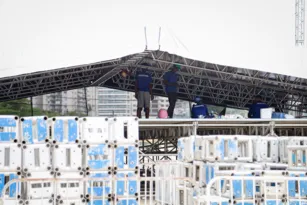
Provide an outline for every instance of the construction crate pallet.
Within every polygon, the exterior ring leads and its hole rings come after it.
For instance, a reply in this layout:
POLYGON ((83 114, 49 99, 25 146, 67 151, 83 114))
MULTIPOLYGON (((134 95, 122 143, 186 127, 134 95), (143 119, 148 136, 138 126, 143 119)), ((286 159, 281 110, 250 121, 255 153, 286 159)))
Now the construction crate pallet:
POLYGON ((20 118, 15 116, 0 116, 0 126, 4 127, 0 135, 0 190, 2 194, 1 199, 4 204, 49 204, 130 205, 145 205, 150 204, 173 205, 181 204, 186 205, 228 205, 232 204, 253 205, 279 205, 283 204, 300 205, 307 204, 307 140, 303 137, 254 136, 244 135, 194 135, 178 139, 178 151, 177 160, 169 161, 157 161, 149 163, 140 163, 139 158, 142 154, 139 149, 139 130, 138 119, 133 117, 118 117, 114 118, 92 117, 57 117, 49 118, 42 116, 20 118))

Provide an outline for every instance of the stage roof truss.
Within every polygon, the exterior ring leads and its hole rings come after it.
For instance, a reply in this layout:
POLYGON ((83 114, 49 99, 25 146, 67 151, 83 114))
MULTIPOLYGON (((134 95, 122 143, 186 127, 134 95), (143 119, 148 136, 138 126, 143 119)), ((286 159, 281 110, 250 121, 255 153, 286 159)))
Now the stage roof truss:
POLYGON ((0 80, 0 89, 1 87, 0 101, 4 101, 23 98, 74 89, 95 86, 101 86, 134 92, 134 77, 135 73, 138 68, 146 68, 152 73, 154 82, 153 89, 154 94, 160 96, 165 96, 163 81, 163 75, 171 68, 174 63, 179 64, 183 67, 180 72, 180 88, 178 94, 180 99, 192 101, 196 95, 203 97, 205 103, 240 108, 245 108, 251 103, 254 96, 260 93, 268 104, 287 110, 296 110, 296 108, 301 102, 305 102, 307 94, 307 80, 302 78, 288 76, 272 73, 221 65, 189 59, 162 51, 145 51, 139 53, 108 61, 89 64, 27 74, 2 78, 0 80), (120 74, 120 72, 126 69, 132 74, 124 79, 120 74), (142 65, 144 62, 151 66, 142 65))

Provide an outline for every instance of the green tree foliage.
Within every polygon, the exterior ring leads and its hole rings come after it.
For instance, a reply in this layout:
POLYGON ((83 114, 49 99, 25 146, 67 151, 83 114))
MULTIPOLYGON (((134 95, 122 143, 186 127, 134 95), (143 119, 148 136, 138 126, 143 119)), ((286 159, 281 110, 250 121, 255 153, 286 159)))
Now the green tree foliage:
MULTIPOLYGON (((16 115, 22 117, 26 116, 30 116, 32 115, 31 110, 31 105, 30 100, 26 99, 21 99, 17 100, 3 102, 0 102, 0 115, 16 115)), ((33 116, 46 116, 50 117, 55 116, 60 116, 60 114, 56 112, 49 111, 45 111, 38 108, 33 108, 33 116)))

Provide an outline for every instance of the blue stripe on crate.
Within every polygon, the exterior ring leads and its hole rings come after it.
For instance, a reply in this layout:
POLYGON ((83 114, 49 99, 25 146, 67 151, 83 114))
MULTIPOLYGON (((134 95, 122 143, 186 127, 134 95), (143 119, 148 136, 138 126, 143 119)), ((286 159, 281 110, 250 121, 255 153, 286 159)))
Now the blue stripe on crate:
POLYGON ((235 140, 228 140, 228 146, 229 152, 232 152, 233 153, 237 151, 237 144, 235 140))
POLYGON ((300 201, 292 200, 290 200, 289 203, 289 205, 302 205, 305 203, 303 201, 302 204, 300 204, 300 201))
MULTIPOLYGON (((209 204, 214 205, 220 205, 220 203, 218 202, 212 202, 209 204)), ((222 202, 222 205, 228 205, 230 203, 226 202, 222 202)))
POLYGON ((78 125, 76 120, 72 119, 68 120, 68 140, 69 142, 73 142, 77 139, 78 133, 78 128, 77 130, 78 125))
POLYGON ((296 154, 294 153, 292 153, 292 163, 294 164, 296 161, 296 154))
POLYGON ((12 139, 16 139, 16 133, 14 132, 0 132, 0 141, 11 141, 12 139))
POLYGON ((240 198, 242 195, 242 180, 233 180, 233 188, 234 198, 240 198))
POLYGON ((121 146, 122 147, 117 147, 115 153, 115 163, 118 169, 119 168, 121 169, 124 168, 124 159, 125 157, 124 152, 125 148, 121 146))
POLYGON ((3 188, 5 184, 5 175, 4 174, 0 174, 0 193, 2 193, 3 188))
POLYGON ((106 178, 110 176, 108 173, 98 173, 90 175, 90 178, 106 178))
POLYGON ((120 199, 117 203, 117 205, 138 205, 138 202, 134 199, 120 199))
POLYGON ((205 165, 206 179, 206 184, 208 184, 210 180, 210 174, 209 170, 211 167, 207 165, 205 165))
POLYGON ((15 119, 7 118, 0 118, 0 127, 16 127, 16 121, 15 119))
MULTIPOLYGON (((289 180, 288 183, 288 194, 289 196, 294 197, 296 193, 296 185, 295 180, 289 180)), ((290 174, 289 176, 291 177, 295 177, 295 174, 290 174)))
POLYGON ((116 187, 117 185, 117 190, 116 191, 117 195, 121 196, 124 195, 125 187, 125 181, 121 181, 119 180, 115 183, 117 184, 116 187))
MULTIPOLYGON (((306 197, 307 195, 307 179, 306 177, 305 174, 300 174, 300 177, 305 178, 306 180, 301 180, 300 183, 300 191, 301 197, 306 197)), ((307 205, 307 202, 306 203, 307 205)))
MULTIPOLYGON (((11 197, 15 197, 16 195, 16 187, 17 187, 16 183, 12 183, 14 184, 10 185, 9 192, 9 196, 11 197)), ((11 174, 10 173, 9 178, 10 181, 14 179, 16 179, 19 177, 15 174, 11 174)))
POLYGON ((88 202, 88 205, 110 205, 110 202, 107 200, 95 200, 88 202))
POLYGON ((136 192, 137 194, 137 181, 133 180, 129 180, 128 183, 129 195, 135 195, 136 192))
POLYGON ((56 120, 54 126, 54 136, 55 140, 59 142, 63 142, 64 138, 64 123, 63 125, 64 121, 62 120, 56 120))
POLYGON ((224 151, 225 151, 224 143, 225 145, 224 139, 221 139, 220 143, 218 144, 217 145, 217 149, 215 150, 219 150, 220 154, 220 159, 224 159, 225 155, 224 151))
POLYGON ((109 186, 105 186, 105 182, 103 187, 92 187, 94 188, 88 187, 88 192, 90 195, 97 196, 102 196, 107 197, 109 193, 110 195, 111 191, 111 188, 109 186), (93 194, 92 192, 93 190, 93 194))
POLYGON ((37 119, 37 129, 38 141, 43 141, 47 138, 48 134, 48 132, 47 121, 43 119, 37 119))
POLYGON ((102 169, 107 168, 110 164, 110 160, 88 160, 88 166, 92 169, 102 169))
POLYGON ((240 202, 236 204, 239 205, 254 205, 254 203, 248 202, 243 202, 245 203, 240 202))
MULTIPOLYGON (((249 197, 253 197, 253 181, 251 180, 246 180, 245 183, 246 196, 249 197)), ((247 176, 252 176, 252 174, 248 174, 247 176)))
POLYGON ((99 145, 90 147, 88 151, 88 155, 92 156, 101 155, 105 155, 106 144, 101 144, 99 145))
POLYGON ((283 203, 282 204, 281 200, 266 200, 265 203, 267 205, 282 205, 283 203))
POLYGON ((128 158, 129 168, 135 168, 137 166, 138 156, 138 152, 135 146, 129 146, 128 149, 128 158))
POLYGON ((22 126, 22 131, 24 140, 28 143, 32 144, 34 143, 33 140, 33 133, 32 120, 28 119, 27 119, 23 121, 22 126))

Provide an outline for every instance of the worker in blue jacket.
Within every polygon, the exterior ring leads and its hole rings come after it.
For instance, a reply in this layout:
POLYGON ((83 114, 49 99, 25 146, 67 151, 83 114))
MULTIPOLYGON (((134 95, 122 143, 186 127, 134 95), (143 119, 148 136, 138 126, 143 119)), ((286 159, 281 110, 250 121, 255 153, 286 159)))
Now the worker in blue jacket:
POLYGON ((265 103, 262 101, 262 97, 259 95, 257 95, 254 99, 254 101, 252 105, 250 106, 248 116, 250 118, 258 118, 262 117, 260 115, 261 109, 268 108, 270 107, 265 103))
MULTIPOLYGON (((154 98, 152 91, 152 77, 148 70, 145 68, 143 68, 136 73, 135 90, 135 96, 137 100, 137 117, 141 119, 141 115, 142 109, 144 106, 145 116, 148 120, 150 112, 150 100, 153 100, 154 98)), ((149 65, 144 63, 143 66, 147 66, 149 65)))
POLYGON ((205 118, 209 117, 209 113, 206 105, 202 103, 202 101, 200 97, 196 97, 194 101, 195 101, 196 104, 194 104, 191 111, 192 117, 193 118, 198 118, 202 117, 205 118))

